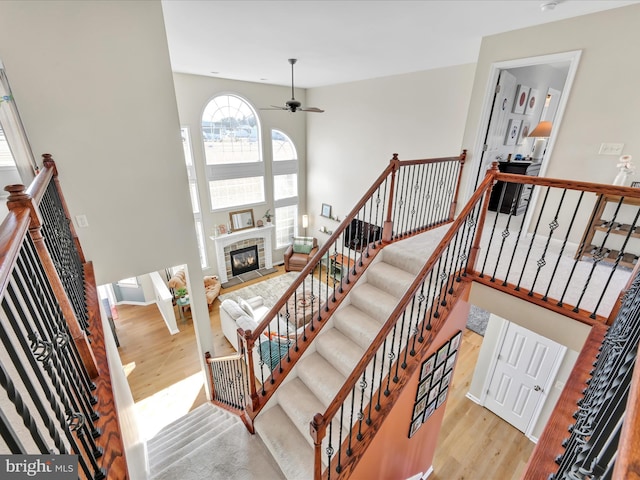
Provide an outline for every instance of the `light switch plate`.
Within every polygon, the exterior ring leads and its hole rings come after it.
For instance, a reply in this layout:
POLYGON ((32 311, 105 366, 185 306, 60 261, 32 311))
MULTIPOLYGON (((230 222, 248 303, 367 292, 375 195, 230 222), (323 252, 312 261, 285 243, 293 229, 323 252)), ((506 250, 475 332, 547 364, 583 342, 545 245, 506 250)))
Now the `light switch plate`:
POLYGON ((598 153, 601 155, 622 155, 624 147, 624 143, 602 143, 598 153))
POLYGON ((86 215, 82 214, 83 215, 76 215, 76 222, 78 226, 78 227, 82 228, 87 227, 89 226, 88 221, 86 215))

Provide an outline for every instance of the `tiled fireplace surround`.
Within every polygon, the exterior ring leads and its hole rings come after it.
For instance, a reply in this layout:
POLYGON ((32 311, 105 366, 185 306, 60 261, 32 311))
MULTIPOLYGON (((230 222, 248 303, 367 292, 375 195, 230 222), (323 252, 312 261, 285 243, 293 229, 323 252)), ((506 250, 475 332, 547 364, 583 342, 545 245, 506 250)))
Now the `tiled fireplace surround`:
POLYGON ((272 268, 272 237, 275 227, 271 225, 258 228, 254 228, 228 234, 224 234, 216 237, 211 237, 215 243, 217 264, 218 268, 218 275, 221 283, 226 283, 232 275, 231 270, 231 265, 230 252, 234 250, 256 245, 258 246, 258 250, 259 264, 260 268, 272 268))

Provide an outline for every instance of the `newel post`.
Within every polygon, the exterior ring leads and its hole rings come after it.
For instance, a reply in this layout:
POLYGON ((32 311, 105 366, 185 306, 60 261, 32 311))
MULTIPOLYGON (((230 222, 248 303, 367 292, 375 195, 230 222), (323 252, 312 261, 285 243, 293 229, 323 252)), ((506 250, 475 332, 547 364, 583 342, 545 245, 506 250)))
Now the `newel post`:
POLYGON ((467 149, 464 149, 459 157, 460 168, 457 180, 457 183, 452 203, 450 209, 449 216, 449 220, 453 221, 457 207, 458 199, 459 195, 463 169, 465 162, 467 153, 467 149))
POLYGON ((321 447, 323 435, 320 434, 320 429, 324 422, 324 418, 322 414, 316 413, 310 423, 310 434, 313 439, 314 445, 314 465, 313 470, 314 480, 322 480, 322 454, 321 447))
POLYGON ((383 231, 382 238, 383 242, 390 242, 392 238, 393 228, 392 213, 393 215, 393 207, 396 173, 399 169, 400 163, 397 153, 394 153, 390 163, 392 169, 391 174, 391 178, 389 192, 389 196, 387 212, 387 216, 383 226, 383 231))
POLYGON ((41 263, 61 310, 70 332, 87 372, 92 379, 98 376, 98 370, 94 355, 85 332, 80 325, 65 291, 49 252, 44 242, 41 230, 42 224, 42 219, 39 211, 36 207, 31 196, 27 193, 24 185, 7 185, 4 190, 10 193, 7 202, 7 209, 12 210, 22 208, 29 208, 30 216, 29 233, 41 263))
POLYGON ((475 270, 479 252, 482 233, 493 187, 496 183, 495 178, 499 171, 497 162, 492 162, 492 166, 487 172, 487 176, 493 177, 492 187, 486 190, 477 226, 476 227, 476 231, 467 266, 467 274, 475 270))
POLYGON ((251 425, 253 425, 254 412, 258 410, 259 404, 259 400, 256 383, 253 353, 255 342, 252 336, 252 331, 250 330, 245 331, 241 328, 238 328, 237 332, 238 336, 239 353, 244 356, 247 365, 247 369, 249 393, 249 397, 247 400, 246 408, 251 425))

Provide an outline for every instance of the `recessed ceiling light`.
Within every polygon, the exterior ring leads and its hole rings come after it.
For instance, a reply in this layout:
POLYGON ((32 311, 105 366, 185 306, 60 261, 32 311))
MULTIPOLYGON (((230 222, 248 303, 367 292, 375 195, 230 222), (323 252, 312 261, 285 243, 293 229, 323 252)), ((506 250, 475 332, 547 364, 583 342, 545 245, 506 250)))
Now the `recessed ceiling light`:
POLYGON ((546 2, 541 4, 540 7, 542 11, 545 11, 554 10, 555 8, 558 4, 558 2, 554 1, 550 1, 552 2, 546 2))

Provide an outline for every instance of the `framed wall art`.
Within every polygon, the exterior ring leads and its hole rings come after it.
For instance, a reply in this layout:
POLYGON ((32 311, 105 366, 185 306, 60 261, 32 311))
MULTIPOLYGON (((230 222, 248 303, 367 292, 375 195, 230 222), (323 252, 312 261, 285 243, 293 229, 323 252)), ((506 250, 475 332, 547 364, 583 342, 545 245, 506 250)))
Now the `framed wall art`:
POLYGON ((515 145, 517 140, 520 129, 523 120, 510 119, 508 125, 507 131, 505 136, 504 145, 515 145))
POLYGON ((449 345, 449 350, 448 354, 450 355, 458 350, 461 342, 462 335, 462 331, 458 331, 450 340, 449 345))
POLYGON ((436 408, 436 401, 434 401, 429 403, 429 404, 426 408, 423 417, 423 423, 432 415, 436 408))
POLYGON ((420 416, 412 421, 410 428, 409 434, 409 438, 411 438, 418 430, 421 426, 423 422, 423 420, 422 416, 420 416))
POLYGON ((321 212, 321 216, 329 218, 331 218, 331 205, 322 203, 321 212))
POLYGON ((449 346, 449 342, 446 342, 438 351, 437 356, 435 364, 437 366, 441 365, 446 359, 448 355, 449 346))
POLYGON ((523 114, 525 110, 527 103, 530 90, 530 87, 520 84, 516 90, 516 94, 514 100, 513 108, 512 112, 516 114, 523 114))
POLYGON ((424 361, 421 368, 420 381, 421 381, 433 372, 433 370, 435 362, 435 358, 436 358, 435 354, 432 354, 428 359, 424 361))
POLYGON ((529 133, 530 126, 530 122, 527 121, 523 121, 518 136, 517 141, 517 145, 522 145, 527 137, 529 133))
POLYGON ((418 401, 424 396, 425 396, 429 389, 429 387, 431 383, 431 376, 429 375, 422 381, 419 384, 416 397, 416 401, 418 401))
POLYGON ((529 94, 524 113, 528 115, 532 114, 534 111, 537 105, 538 101, 539 92, 537 89, 531 88, 529 94))

